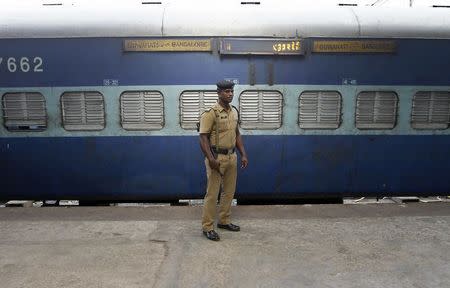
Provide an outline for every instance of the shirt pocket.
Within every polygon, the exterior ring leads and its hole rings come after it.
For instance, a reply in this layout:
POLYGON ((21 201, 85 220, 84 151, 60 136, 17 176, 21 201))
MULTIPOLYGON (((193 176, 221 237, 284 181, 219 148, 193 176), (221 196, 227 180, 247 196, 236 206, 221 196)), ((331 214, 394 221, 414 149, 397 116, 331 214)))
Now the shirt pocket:
POLYGON ((229 129, 228 124, 229 126, 228 122, 229 123, 228 119, 220 119, 218 122, 218 124, 219 132, 223 132, 229 129))

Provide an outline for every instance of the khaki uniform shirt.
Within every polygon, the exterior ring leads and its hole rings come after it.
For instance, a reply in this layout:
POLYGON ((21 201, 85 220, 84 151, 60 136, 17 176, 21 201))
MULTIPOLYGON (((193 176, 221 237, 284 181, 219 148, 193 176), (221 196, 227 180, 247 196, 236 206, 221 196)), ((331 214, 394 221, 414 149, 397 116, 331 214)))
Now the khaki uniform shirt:
POLYGON ((235 147, 236 143, 236 130, 238 122, 238 114, 237 110, 230 105, 231 109, 227 111, 217 102, 212 108, 202 113, 200 123, 200 134, 210 134, 210 142, 212 146, 216 146, 222 149, 231 149, 235 147), (219 130, 219 145, 217 145, 216 140, 217 126, 219 130), (218 116, 216 120, 216 118, 216 112, 218 116))

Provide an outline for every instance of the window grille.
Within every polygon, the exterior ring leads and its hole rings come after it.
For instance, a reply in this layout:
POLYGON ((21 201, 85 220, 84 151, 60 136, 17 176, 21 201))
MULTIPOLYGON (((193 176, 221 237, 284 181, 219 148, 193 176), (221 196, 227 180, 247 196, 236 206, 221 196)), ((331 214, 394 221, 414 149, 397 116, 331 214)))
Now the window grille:
POLYGON ((42 94, 33 92, 31 93, 21 92, 23 93, 6 93, 3 97, 3 110, 4 126, 10 131, 41 131, 47 129, 47 113, 45 100, 42 94))
POLYGON ((184 129, 197 129, 196 124, 200 121, 200 117, 203 112, 213 106, 218 100, 218 96, 216 91, 184 91, 180 97, 180 117, 181 127, 184 129))
POLYGON ((439 92, 422 91, 416 93, 413 98, 411 120, 411 124, 414 129, 448 129, 450 118, 450 92, 443 91, 439 92))
POLYGON ((243 129, 277 129, 281 127, 282 121, 282 94, 277 91, 244 91, 240 96, 239 100, 240 112, 240 124, 243 129))
POLYGON ((305 129, 336 129, 340 126, 341 120, 341 113, 342 99, 340 93, 333 91, 308 91, 301 94, 299 98, 299 127, 305 129))
POLYGON ((359 129, 393 129, 396 123, 398 100, 397 94, 394 92, 362 92, 357 95, 356 120, 356 127, 359 129))
POLYGON ((64 92, 61 97, 61 101, 63 125, 66 130, 73 131, 90 131, 101 130, 105 128, 105 115, 103 94, 96 92, 64 92))
POLYGON ((161 93, 157 91, 127 91, 121 94, 121 121, 123 129, 132 130, 158 130, 163 128, 164 124, 164 110, 163 97, 161 93))

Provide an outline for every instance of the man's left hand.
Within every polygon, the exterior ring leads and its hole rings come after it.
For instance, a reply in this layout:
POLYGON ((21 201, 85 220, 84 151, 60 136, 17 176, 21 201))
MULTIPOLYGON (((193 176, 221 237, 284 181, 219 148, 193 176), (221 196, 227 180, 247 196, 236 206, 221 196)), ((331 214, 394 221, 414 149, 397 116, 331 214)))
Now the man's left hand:
POLYGON ((245 169, 248 165, 248 158, 246 156, 242 156, 244 157, 241 157, 241 169, 245 169))

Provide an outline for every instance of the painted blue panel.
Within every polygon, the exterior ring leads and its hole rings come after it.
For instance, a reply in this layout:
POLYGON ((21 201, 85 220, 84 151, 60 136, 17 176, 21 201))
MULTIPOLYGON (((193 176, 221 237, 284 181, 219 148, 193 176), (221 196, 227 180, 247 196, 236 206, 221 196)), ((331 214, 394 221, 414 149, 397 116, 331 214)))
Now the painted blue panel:
MULTIPOLYGON (((33 138, 0 138, 0 181, 2 188, 0 199, 93 199, 148 200, 202 198, 205 190, 204 165, 196 136, 184 137, 157 136, 153 137, 33 138)), ((450 169, 450 135, 432 136, 341 136, 300 135, 296 136, 245 136, 245 143, 251 160, 248 169, 239 172, 237 198, 289 198, 305 196, 330 196, 343 195, 347 196, 368 195, 448 195, 450 188, 448 173, 450 169)))
POLYGON ((0 58, 4 58, 0 66, 0 87, 15 87, 94 86, 103 85, 105 79, 116 80, 118 85, 210 85, 223 78, 238 79, 241 84, 249 84, 249 64, 254 63, 256 70, 256 84, 267 84, 269 76, 268 63, 273 64, 274 84, 342 85, 344 79, 355 80, 358 85, 431 85, 450 86, 450 78, 446 76, 450 68, 450 40, 418 40, 406 39, 398 40, 398 49, 396 54, 365 54, 361 55, 341 54, 313 54, 309 53, 303 56, 221 56, 216 53, 194 52, 162 53, 136 52, 122 52, 122 38, 76 38, 74 39, 0 39, 0 58), (37 56, 43 59, 43 72, 7 72, 7 58, 14 57, 18 63, 21 57, 32 59, 37 56))

